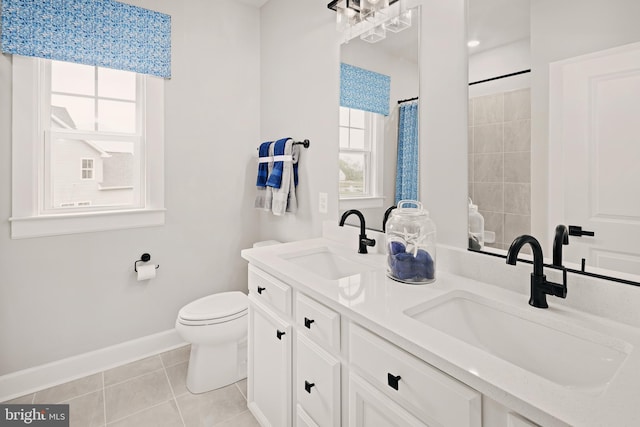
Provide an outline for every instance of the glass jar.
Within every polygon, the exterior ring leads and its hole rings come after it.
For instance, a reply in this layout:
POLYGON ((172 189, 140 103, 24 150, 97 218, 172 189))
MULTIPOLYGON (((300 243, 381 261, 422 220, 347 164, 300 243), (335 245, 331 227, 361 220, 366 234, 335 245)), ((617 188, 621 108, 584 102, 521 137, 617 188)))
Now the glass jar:
POLYGON ((401 282, 411 284, 422 284, 435 282, 436 252, 436 228, 428 213, 419 201, 404 200, 397 203, 397 208, 393 210, 386 224, 387 273, 388 277, 401 282))

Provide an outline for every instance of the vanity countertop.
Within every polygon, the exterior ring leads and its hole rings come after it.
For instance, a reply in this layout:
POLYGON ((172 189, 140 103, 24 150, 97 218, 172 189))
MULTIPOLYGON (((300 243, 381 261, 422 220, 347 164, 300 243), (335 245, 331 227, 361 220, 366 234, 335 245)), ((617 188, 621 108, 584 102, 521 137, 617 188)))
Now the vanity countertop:
MULTIPOLYGON (((549 297, 549 308, 543 311, 527 305, 528 296, 482 282, 456 275, 437 269, 436 282, 424 285, 407 285, 388 278, 385 273, 386 256, 377 253, 359 254, 335 241, 323 238, 316 238, 272 246, 242 250, 242 257, 258 268, 280 279, 350 319, 384 337, 428 363, 451 375, 482 393, 542 425, 603 426, 625 426, 640 425, 640 407, 637 403, 640 378, 640 329, 565 306, 555 298, 549 297), (538 320, 561 331, 575 327, 594 335, 625 343, 626 358, 609 383, 597 390, 576 389, 562 386, 427 325, 405 314, 407 309, 438 300, 452 292, 468 292, 510 307, 518 307, 532 322, 538 320), (335 253, 369 266, 369 271, 334 280, 328 280, 288 260, 292 254, 309 253, 319 248, 328 248, 335 253)), ((540 362, 552 364, 558 358, 564 357, 549 348, 548 359, 540 362)), ((521 278, 528 282, 528 275, 521 278)))

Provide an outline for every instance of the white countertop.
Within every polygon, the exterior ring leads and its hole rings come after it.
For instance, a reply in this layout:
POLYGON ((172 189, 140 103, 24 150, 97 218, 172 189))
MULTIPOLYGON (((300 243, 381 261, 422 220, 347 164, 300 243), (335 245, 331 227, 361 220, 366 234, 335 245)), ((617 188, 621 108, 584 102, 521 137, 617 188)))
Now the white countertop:
MULTIPOLYGON (((640 329, 558 304, 553 304, 555 298, 549 297, 549 308, 543 311, 527 305, 528 296, 437 269, 435 283, 425 285, 408 285, 386 278, 385 269, 386 257, 381 254, 358 254, 352 249, 333 240, 318 238, 272 246, 242 250, 242 257, 257 267, 278 278, 336 311, 393 342, 402 348, 486 395, 541 425, 604 426, 640 426, 640 407, 638 400, 640 389, 640 329), (564 387, 424 324, 404 314, 407 309, 434 299, 452 291, 466 291, 525 311, 528 319, 554 325, 559 330, 563 330, 563 325, 577 326, 598 336, 605 336, 628 343, 631 350, 618 371, 605 389, 594 392, 564 387), (332 251, 371 266, 371 271, 336 280, 327 280, 287 260, 286 255, 308 251, 319 247, 330 247, 332 251)), ((563 357, 550 352, 548 363, 554 363, 554 358, 563 357)), ((529 276, 523 276, 522 280, 528 282, 529 276)))

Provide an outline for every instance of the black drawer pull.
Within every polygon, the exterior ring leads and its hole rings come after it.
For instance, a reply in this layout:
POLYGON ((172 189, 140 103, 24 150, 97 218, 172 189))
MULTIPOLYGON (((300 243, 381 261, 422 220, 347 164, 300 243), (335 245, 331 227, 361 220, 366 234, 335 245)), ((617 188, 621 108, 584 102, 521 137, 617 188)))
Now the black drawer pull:
POLYGON ((281 340, 283 335, 287 334, 286 333, 282 331, 278 330, 277 329, 277 334, 276 334, 278 339, 281 340))
POLYGON ((257 289, 258 293, 261 294, 262 294, 262 292, 266 290, 266 289, 267 288, 258 286, 257 289))
POLYGON ((305 389, 307 393, 311 393, 311 388, 315 386, 315 383, 311 383, 305 380, 305 389))
POLYGON ((313 319, 308 319, 306 316, 304 319, 304 323, 305 327, 309 329, 311 328, 311 324, 315 322, 313 319))
POLYGON ((399 383, 401 376, 394 376, 393 374, 389 373, 388 374, 388 385, 392 388, 398 391, 399 383))

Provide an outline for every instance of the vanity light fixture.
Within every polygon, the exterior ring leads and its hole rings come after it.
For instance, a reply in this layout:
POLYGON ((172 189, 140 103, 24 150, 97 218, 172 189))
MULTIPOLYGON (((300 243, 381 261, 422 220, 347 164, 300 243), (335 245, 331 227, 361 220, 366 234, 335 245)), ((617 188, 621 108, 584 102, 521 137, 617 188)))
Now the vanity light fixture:
POLYGON ((411 26, 411 10, 406 10, 406 0, 333 0, 326 6, 336 12, 337 30, 343 33, 346 41, 359 35, 362 40, 372 43, 382 40, 386 37, 386 31, 399 32, 411 26))
POLYGON ((472 47, 477 47, 480 43, 480 41, 476 40, 471 40, 467 42, 468 47, 474 48, 472 47))

